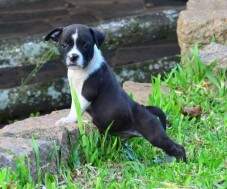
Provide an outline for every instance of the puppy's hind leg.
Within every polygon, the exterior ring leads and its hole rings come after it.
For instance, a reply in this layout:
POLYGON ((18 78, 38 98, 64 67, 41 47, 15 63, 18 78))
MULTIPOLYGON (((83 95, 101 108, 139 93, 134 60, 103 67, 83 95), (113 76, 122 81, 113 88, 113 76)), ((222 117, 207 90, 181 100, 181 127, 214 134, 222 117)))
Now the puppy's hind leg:
POLYGON ((166 129, 166 121, 167 123, 166 118, 166 116, 164 112, 158 107, 154 106, 142 106, 144 107, 151 113, 158 117, 161 122, 164 129, 165 131, 166 129))
POLYGON ((166 134, 160 122, 155 116, 151 114, 145 109, 141 106, 136 110, 135 115, 135 129, 145 138, 153 145, 161 149, 171 156, 175 156, 177 160, 182 160, 186 162, 186 155, 184 147, 176 143, 169 138, 166 134))

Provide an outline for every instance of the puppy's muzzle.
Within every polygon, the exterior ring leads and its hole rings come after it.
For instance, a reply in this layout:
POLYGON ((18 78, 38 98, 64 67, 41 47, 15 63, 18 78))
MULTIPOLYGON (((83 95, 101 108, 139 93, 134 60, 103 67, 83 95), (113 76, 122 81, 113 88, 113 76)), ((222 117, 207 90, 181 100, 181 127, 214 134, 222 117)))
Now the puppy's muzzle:
POLYGON ((78 66, 77 65, 76 61, 77 62, 79 58, 79 55, 75 54, 73 54, 69 57, 70 63, 67 64, 68 67, 74 66, 78 66))
POLYGON ((76 62, 78 60, 79 56, 80 55, 74 54, 73 53, 70 57, 70 61, 72 62, 76 62))

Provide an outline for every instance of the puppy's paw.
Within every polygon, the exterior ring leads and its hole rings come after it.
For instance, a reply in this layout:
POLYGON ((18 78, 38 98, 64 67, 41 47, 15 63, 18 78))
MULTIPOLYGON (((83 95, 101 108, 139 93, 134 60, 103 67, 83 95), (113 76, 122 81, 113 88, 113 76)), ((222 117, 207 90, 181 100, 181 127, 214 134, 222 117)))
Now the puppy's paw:
POLYGON ((55 126, 63 126, 71 123, 75 123, 77 121, 67 118, 69 117, 64 117, 62 118, 57 121, 56 120, 55 126))
POLYGON ((184 161, 186 164, 187 161, 186 152, 183 146, 179 145, 178 145, 176 158, 178 162, 179 161, 184 161))

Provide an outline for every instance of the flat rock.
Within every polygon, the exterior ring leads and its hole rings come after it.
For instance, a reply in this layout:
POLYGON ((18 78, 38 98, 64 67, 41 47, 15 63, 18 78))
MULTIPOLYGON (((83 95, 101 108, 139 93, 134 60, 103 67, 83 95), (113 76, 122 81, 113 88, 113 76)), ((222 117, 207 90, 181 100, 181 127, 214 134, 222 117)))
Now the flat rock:
MULTIPOLYGON (((36 172, 36 159, 35 152, 33 146, 32 139, 17 138, 5 137, 0 137, 0 168, 8 166, 15 168, 16 166, 16 162, 17 158, 27 158, 24 160, 28 160, 30 167, 31 173, 35 178, 36 172)), ((56 154, 54 150, 54 145, 52 141, 37 140, 34 142, 38 145, 40 161, 38 166, 43 170, 47 170, 51 172, 56 172, 56 168, 57 168, 53 160, 57 157, 51 156, 50 156, 52 152, 52 154, 56 154)))
POLYGON ((223 44, 227 42, 227 4, 227 0, 189 0, 187 4, 187 9, 181 12, 178 21, 177 31, 179 44, 181 48, 182 53, 186 53, 194 44, 198 43, 202 45, 206 45, 210 43, 212 39, 219 43, 223 44))
POLYGON ((227 69, 227 46, 225 45, 214 43, 212 43, 206 46, 200 51, 200 55, 202 62, 208 65, 214 62, 214 61, 218 63, 217 66, 217 68, 223 69, 227 69))
POLYGON ((0 136, 11 137, 24 138, 28 139, 34 137, 39 139, 48 140, 55 140, 61 143, 64 138, 63 136, 64 132, 74 132, 75 130, 75 124, 71 124, 61 127, 57 127, 55 126, 55 122, 60 118, 66 116, 68 112, 68 110, 60 110, 62 111, 57 111, 50 113, 52 114, 47 114, 43 116, 37 117, 31 117, 21 121, 18 121, 12 124, 8 125, 2 129, 0 131, 0 136))
POLYGON ((61 152, 61 160, 64 164, 68 158, 70 145, 68 137, 72 137, 71 138, 74 143, 76 140, 77 129, 75 124, 70 124, 60 127, 55 126, 55 122, 62 117, 67 115, 69 110, 63 110, 59 111, 56 111, 46 115, 38 117, 31 117, 21 121, 16 122, 7 126, 0 130, 0 167, 10 166, 15 168, 15 163, 17 158, 21 156, 29 157, 30 163, 30 167, 33 177, 35 174, 36 169, 34 151, 32 142, 33 138, 34 138, 39 148, 39 153, 41 161, 40 166, 46 168, 52 172, 56 172, 57 165, 56 162, 56 158, 59 158, 57 154, 58 154, 60 148, 61 152))

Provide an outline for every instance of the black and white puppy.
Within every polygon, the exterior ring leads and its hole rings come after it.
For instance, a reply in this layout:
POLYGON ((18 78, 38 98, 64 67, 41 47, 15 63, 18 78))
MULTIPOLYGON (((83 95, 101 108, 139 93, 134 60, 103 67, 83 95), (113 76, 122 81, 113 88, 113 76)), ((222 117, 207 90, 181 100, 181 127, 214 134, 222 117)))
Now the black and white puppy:
MULTIPOLYGON (((45 38, 46 41, 51 40, 58 42, 65 59, 66 66, 68 67, 68 78, 77 93, 82 112, 87 111, 93 119, 93 123, 96 125, 100 132, 104 132, 111 123, 110 133, 117 134, 125 137, 136 136, 142 136, 148 140, 151 144, 164 150, 169 155, 181 160, 186 161, 186 156, 185 149, 180 145, 174 142, 167 136, 165 131, 166 123, 166 117, 162 110, 157 107, 150 106, 148 107, 141 105, 131 99, 123 90, 117 81, 111 69, 106 62, 99 48, 104 41, 104 34, 98 30, 82 25, 76 24, 61 28, 57 28, 50 32, 45 38)), ((72 103, 69 115, 57 121, 56 125, 62 125, 77 121, 76 112, 73 104, 72 103)))

